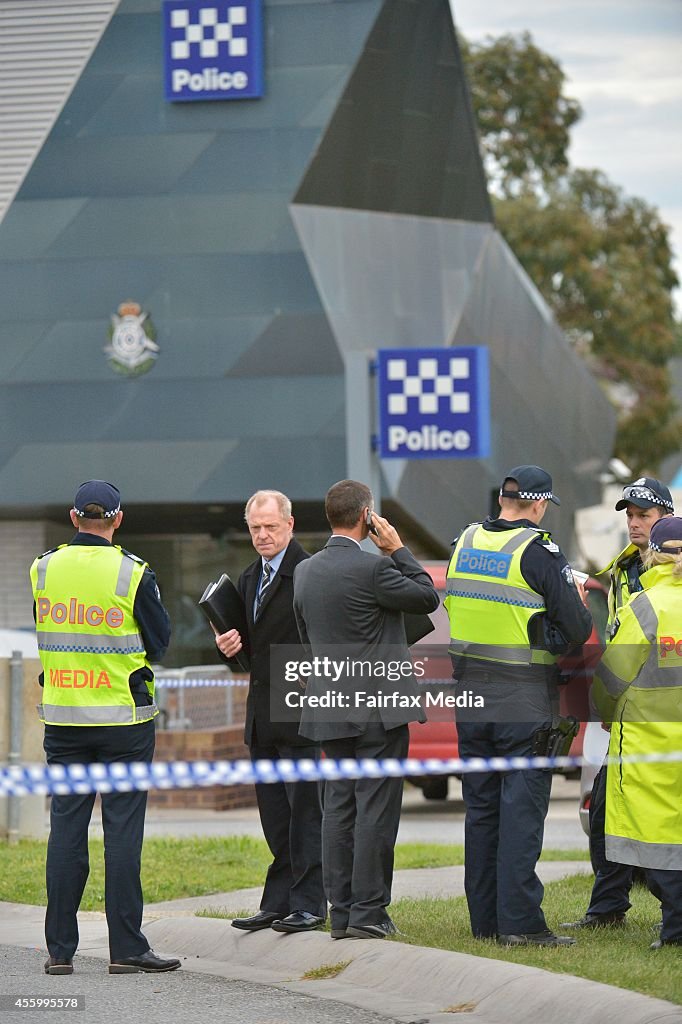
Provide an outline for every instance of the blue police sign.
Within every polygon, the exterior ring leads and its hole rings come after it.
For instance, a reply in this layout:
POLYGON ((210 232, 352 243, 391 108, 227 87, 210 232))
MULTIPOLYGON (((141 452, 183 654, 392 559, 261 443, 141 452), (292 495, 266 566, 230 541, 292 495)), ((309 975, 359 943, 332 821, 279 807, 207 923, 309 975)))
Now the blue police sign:
POLYGON ((483 458, 489 456, 490 438, 488 357, 487 347, 472 347, 381 350, 378 355, 379 401, 379 455, 383 458, 483 458))
POLYGON ((253 98, 263 95, 262 21, 261 0, 164 0, 163 7, 165 63, 165 98, 171 101, 184 101, 253 98))

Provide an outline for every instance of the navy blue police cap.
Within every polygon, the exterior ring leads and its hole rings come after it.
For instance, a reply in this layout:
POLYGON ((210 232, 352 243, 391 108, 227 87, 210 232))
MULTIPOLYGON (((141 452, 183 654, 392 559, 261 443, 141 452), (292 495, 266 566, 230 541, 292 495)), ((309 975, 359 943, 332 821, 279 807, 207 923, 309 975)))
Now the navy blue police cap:
POLYGON ((74 500, 74 510, 79 517, 89 519, 106 519, 113 518, 120 510, 120 492, 113 484, 102 480, 90 480, 80 484, 74 500), (86 511, 87 505, 99 505, 103 511, 86 511))
POLYGON ((670 490, 659 479, 646 477, 639 479, 624 487, 622 498, 617 502, 615 509, 619 511, 624 509, 631 504, 643 509, 649 509, 657 506, 669 513, 674 513, 674 506, 670 490))
POLYGON ((551 475, 537 465, 523 465, 511 469, 505 476, 503 484, 500 490, 500 496, 504 497, 527 500, 548 500, 559 506, 561 501, 553 492, 553 487, 551 475), (515 480, 518 486, 518 490, 507 489, 505 485, 510 480, 515 480))

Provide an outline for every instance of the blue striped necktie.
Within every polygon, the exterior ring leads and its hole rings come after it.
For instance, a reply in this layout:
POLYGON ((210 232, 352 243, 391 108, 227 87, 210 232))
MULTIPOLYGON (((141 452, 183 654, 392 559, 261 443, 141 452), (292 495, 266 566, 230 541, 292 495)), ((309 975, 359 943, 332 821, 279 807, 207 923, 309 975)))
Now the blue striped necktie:
POLYGON ((261 581, 257 598, 256 611, 256 615, 258 615, 260 611, 264 595, 269 585, 270 585, 272 572, 270 563, 266 561, 263 566, 261 581))

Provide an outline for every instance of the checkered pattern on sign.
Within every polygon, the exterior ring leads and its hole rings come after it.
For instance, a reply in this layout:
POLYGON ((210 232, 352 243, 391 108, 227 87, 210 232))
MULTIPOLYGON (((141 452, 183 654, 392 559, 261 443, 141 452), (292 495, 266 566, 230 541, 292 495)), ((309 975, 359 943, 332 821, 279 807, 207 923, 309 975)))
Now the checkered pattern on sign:
POLYGON ((247 10, 245 6, 230 6, 226 9, 224 21, 220 19, 219 10, 215 7, 207 7, 199 10, 199 22, 190 22, 190 10, 182 8, 171 11, 171 28, 184 30, 184 39, 175 39, 171 45, 171 55, 173 60, 188 60, 191 55, 191 47, 195 46, 194 55, 198 54, 202 58, 218 58, 221 44, 227 47, 228 54, 233 57, 245 57, 248 51, 247 40, 244 36, 235 35, 233 31, 235 27, 247 25, 247 10))
POLYGON ((416 373, 408 373, 407 360, 400 358, 388 360, 387 377, 388 381, 398 381, 402 383, 402 390, 391 393, 388 397, 388 412, 392 415, 403 415, 407 413, 409 400, 413 398, 418 404, 419 414, 435 414, 448 410, 452 413, 470 413, 470 395, 468 391, 457 389, 456 381, 469 381, 470 373, 470 362, 468 358, 458 357, 450 357, 448 370, 434 358, 419 358, 416 373))

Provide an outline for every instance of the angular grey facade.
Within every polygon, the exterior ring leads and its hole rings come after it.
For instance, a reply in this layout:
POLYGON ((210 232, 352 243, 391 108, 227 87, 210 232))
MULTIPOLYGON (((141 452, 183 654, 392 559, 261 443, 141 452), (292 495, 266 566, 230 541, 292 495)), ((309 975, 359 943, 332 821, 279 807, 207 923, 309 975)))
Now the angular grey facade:
POLYGON ((122 489, 131 522, 145 534, 220 533, 225 514, 238 531, 243 500, 257 487, 279 487, 292 497, 305 528, 323 531, 322 498, 330 483, 350 473, 356 447, 371 443, 348 427, 345 367, 380 348, 487 344, 491 363, 491 458, 383 463, 381 495, 400 520, 420 527, 426 546, 443 553, 455 529, 488 511, 490 493, 509 466, 534 461, 550 468, 563 503, 548 525, 568 541, 574 508, 600 500, 596 474, 610 454, 615 417, 588 370, 570 349, 544 303, 495 229, 448 0, 264 0, 266 91, 262 100, 170 104, 163 99, 160 0, 121 0, 0 227, 0 518, 61 520, 79 481, 94 476, 113 479, 122 489), (130 380, 113 373, 104 354, 111 315, 130 298, 152 316, 161 352, 151 372, 130 380))

